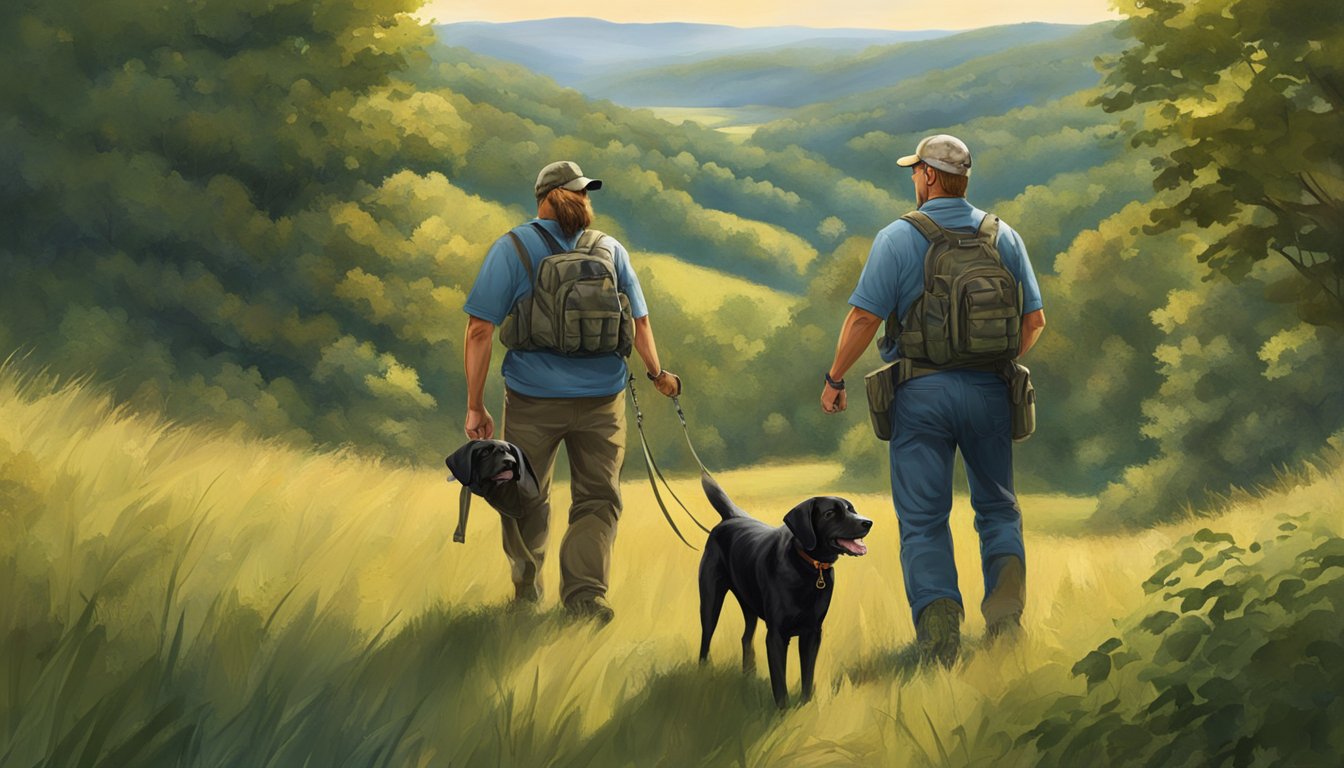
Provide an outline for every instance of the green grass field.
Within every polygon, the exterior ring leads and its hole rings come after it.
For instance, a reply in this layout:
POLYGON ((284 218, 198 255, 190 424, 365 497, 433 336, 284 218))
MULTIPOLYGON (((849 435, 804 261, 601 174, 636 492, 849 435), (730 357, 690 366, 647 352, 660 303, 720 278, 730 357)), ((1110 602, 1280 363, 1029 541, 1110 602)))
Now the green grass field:
MULTIPOLYGON (((433 456, 422 470, 396 467, 349 455, 308 453, 131 415, 83 386, 56 386, 0 370, 0 705, 0 766, 244 765, 249 766, 780 766, 1031 765, 1035 752, 1001 733, 1083 693, 1085 685, 1069 670, 1150 599, 1142 588, 1161 552, 1210 522, 1199 519, 1123 536, 1086 535, 1091 500, 1044 496, 1023 498, 1029 560, 1027 630, 1022 641, 983 649, 976 542, 966 501, 960 498, 952 521, 968 614, 964 659, 951 670, 919 667, 912 656, 913 627, 902 595, 896 522, 886 495, 848 494, 835 463, 798 464, 724 473, 718 478, 737 503, 761 519, 775 523, 797 501, 814 494, 844 494, 875 523, 866 558, 843 560, 819 658, 817 699, 780 713, 773 708, 763 661, 753 676, 739 671, 741 618, 729 599, 705 669, 697 665, 696 553, 678 543, 660 517, 646 484, 628 483, 609 596, 617 618, 605 628, 568 623, 555 605, 556 562, 548 562, 541 610, 509 610, 510 589, 494 512, 477 503, 465 545, 451 543, 458 494, 433 456)), ((1215 523, 1238 539, 1270 536, 1283 510, 1301 510, 1338 537, 1344 474, 1337 469, 1228 506, 1215 523)), ((692 479, 672 479, 680 497, 708 524, 713 514, 692 479)), ((790 690, 797 699, 797 655, 790 654, 790 690)), ((559 486, 554 507, 566 508, 569 489, 559 486)), ((445 453, 462 441, 448 434, 445 453)))
POLYGON ((782 118, 789 113, 789 109, 767 106, 758 107, 646 107, 658 118, 674 124, 689 122, 724 133, 738 141, 745 141, 761 126, 782 118))

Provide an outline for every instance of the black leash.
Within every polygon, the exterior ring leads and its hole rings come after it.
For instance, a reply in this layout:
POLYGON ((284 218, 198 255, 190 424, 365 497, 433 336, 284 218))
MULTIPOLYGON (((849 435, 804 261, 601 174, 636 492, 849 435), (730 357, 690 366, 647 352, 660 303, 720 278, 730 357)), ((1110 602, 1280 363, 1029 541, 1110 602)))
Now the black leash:
MULTIPOLYGON (((462 485, 460 493, 459 506, 459 518, 457 527, 454 532, 452 538, 454 542, 461 543, 465 543, 465 536, 471 501, 472 494, 470 489, 467 485, 462 485)), ((455 479, 450 476, 450 482, 455 479)))
MULTIPOLYGON (((663 475, 657 465, 652 464, 654 470, 668 492, 676 502, 697 527, 707 534, 711 531, 703 525, 698 520, 681 501, 663 475)), ((686 426, 684 415, 681 410, 678 396, 673 396, 673 400, 684 430, 686 426)), ((687 441, 693 455, 703 472, 708 473, 704 467, 690 442, 688 431, 686 432, 687 441)), ((632 398, 635 406, 638 422, 640 418, 640 412, 638 408, 637 398, 632 393, 632 398)), ((632 388, 633 387, 634 375, 630 376, 632 388)), ((653 458, 649 453, 650 460, 653 458)), ((641 428, 641 436, 643 435, 641 428)))
POLYGON ((669 525, 680 540, 693 550, 698 550, 686 540, 675 523, 664 502, 654 476, 661 480, 671 496, 701 530, 708 532, 694 517, 676 495, 657 466, 649 448, 642 424, 643 418, 635 388, 635 377, 630 375, 628 382, 632 405, 635 411, 637 428, 639 433, 649 480, 657 503, 669 525))
POLYGON ((712 475, 703 464, 691 441, 686 419, 682 408, 679 401, 679 396, 674 396, 672 400, 686 439, 687 444, 693 457, 696 461, 703 474, 712 477, 712 475))

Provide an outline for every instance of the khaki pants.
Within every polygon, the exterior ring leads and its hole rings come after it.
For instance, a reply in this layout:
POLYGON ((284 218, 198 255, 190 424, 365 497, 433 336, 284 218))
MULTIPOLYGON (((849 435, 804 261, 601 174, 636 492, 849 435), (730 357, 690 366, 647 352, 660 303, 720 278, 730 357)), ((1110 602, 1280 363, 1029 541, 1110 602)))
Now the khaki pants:
POLYGON ((503 518, 503 549, 510 562, 514 585, 533 583, 540 587, 540 572, 547 548, 552 475, 560 443, 564 442, 571 469, 572 503, 569 512, 569 524, 560 546, 561 600, 567 603, 581 597, 602 596, 607 593, 612 549, 621 507, 619 472, 624 458, 626 426, 624 390, 609 397, 567 398, 533 398, 507 390, 504 409, 504 439, 520 447, 538 475, 541 503, 526 510, 518 520, 503 518))

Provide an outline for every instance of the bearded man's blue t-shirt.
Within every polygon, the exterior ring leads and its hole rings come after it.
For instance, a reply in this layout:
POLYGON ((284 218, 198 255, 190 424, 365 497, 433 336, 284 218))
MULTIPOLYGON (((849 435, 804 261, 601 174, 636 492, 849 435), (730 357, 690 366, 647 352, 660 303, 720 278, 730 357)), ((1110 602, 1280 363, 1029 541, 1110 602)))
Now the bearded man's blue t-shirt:
MULTIPOLYGON (((523 395, 542 398, 601 397, 614 395, 624 389, 628 376, 625 359, 616 354, 587 357, 567 357, 554 352, 509 350, 504 359, 502 371, 508 389, 523 395)), ((499 326, 517 302, 532 291, 528 276, 510 237, 505 234, 492 245, 463 307, 467 314, 499 326)), ((552 254, 542 236, 531 224, 540 223, 566 251, 573 249, 583 232, 567 238, 556 221, 548 219, 534 219, 527 224, 514 229, 524 244, 536 272, 542 260, 552 254)), ((634 319, 648 316, 647 305, 628 253, 622 244, 612 238, 618 291, 627 294, 634 319)))

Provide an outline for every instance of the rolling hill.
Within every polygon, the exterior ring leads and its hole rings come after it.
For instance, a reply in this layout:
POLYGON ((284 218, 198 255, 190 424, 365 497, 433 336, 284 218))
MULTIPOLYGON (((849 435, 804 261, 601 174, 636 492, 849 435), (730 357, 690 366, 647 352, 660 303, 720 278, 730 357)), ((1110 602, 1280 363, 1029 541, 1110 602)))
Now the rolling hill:
POLYGON ((434 30, 445 44, 464 47, 502 60, 517 63, 566 85, 601 98, 601 91, 592 87, 601 78, 633 69, 689 63, 720 56, 786 48, 800 48, 840 55, 853 54, 870 46, 941 37, 950 33, 937 31, 904 31, 861 29, 820 29, 801 27, 742 28, 722 25, 681 23, 634 24, 608 22, 600 19, 571 17, 506 23, 467 22, 436 25, 434 30))
POLYGON ((634 106, 738 107, 749 106, 801 107, 888 88, 903 82, 1008 51, 1066 39, 1084 29, 1076 26, 1034 23, 986 28, 929 39, 871 46, 858 51, 816 47, 809 40, 778 48, 634 70, 627 68, 578 82, 573 85, 591 96, 634 106))

